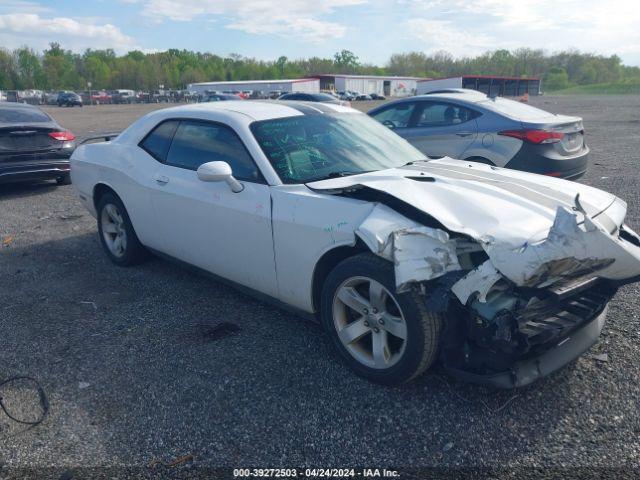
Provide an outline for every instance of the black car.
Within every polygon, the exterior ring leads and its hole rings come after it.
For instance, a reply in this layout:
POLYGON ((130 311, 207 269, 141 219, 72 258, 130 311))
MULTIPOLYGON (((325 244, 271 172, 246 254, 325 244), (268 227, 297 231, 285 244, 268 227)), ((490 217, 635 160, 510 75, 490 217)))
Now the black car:
POLYGON ((208 94, 203 97, 201 101, 204 102, 230 101, 242 100, 242 98, 236 95, 232 94, 208 94))
POLYGON ((372 100, 384 100, 387 98, 383 96, 376 93, 375 93, 368 94, 372 100))
POLYGON ((73 92, 59 92, 57 100, 57 104, 59 107, 66 106, 70 107, 77 106, 83 106, 82 98, 77 93, 73 92))
POLYGON ((295 92, 293 93, 287 93, 280 96, 277 100, 294 100, 301 101, 316 102, 336 104, 341 104, 340 100, 333 96, 325 93, 309 93, 295 92))
POLYGON ((0 107, 0 183, 23 180, 54 179, 60 184, 70 184, 70 167, 69 158, 76 147, 75 136, 69 131, 57 124, 52 118, 35 106, 24 104, 1 102, 0 107))

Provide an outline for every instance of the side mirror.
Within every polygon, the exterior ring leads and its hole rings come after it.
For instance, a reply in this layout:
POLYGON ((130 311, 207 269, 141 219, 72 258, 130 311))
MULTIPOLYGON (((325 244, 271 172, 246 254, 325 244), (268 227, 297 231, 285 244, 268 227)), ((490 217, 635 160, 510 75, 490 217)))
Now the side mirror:
POLYGON ((240 193, 245 187, 233 177, 231 168, 228 163, 221 161, 214 161, 202 164, 197 170, 197 175, 200 180, 206 182, 216 182, 225 181, 234 193, 240 193))

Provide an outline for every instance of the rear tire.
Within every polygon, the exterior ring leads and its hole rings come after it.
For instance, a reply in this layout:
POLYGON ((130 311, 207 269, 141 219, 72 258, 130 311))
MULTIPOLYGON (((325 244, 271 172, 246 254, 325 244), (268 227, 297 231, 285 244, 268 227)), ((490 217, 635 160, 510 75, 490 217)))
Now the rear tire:
POLYGON ((120 266, 129 266, 141 263, 148 257, 148 252, 140 242, 136 234, 124 205, 117 195, 111 192, 107 192, 100 197, 97 207, 97 216, 98 230, 100 241, 107 255, 112 262, 120 266))
POLYGON ((364 253, 349 258, 338 264, 328 276, 323 286, 321 297, 321 320, 343 360, 359 375, 373 382, 388 385, 397 385, 414 379, 430 367, 436 359, 443 316, 426 310, 423 299, 414 291, 396 293, 393 264, 371 253, 364 253))
POLYGON ((70 173, 67 173, 62 176, 55 179, 58 185, 69 185, 72 183, 71 180, 70 173))

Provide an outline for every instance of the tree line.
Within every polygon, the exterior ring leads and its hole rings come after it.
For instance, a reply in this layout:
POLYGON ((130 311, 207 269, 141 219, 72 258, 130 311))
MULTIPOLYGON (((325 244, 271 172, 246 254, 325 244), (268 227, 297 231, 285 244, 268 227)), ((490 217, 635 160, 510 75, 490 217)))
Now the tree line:
POLYGON ((550 54, 541 49, 522 48, 512 51, 502 49, 488 52, 474 57, 456 58, 446 52, 427 54, 420 52, 393 54, 385 65, 381 67, 361 62, 351 51, 343 50, 330 58, 289 59, 284 55, 273 61, 259 60, 234 54, 225 57, 213 54, 174 49, 155 53, 131 52, 119 56, 112 50, 87 50, 81 54, 64 49, 57 43, 51 43, 48 49, 38 53, 27 46, 10 51, 0 47, 0 90, 24 89, 56 90, 61 89, 86 90, 90 84, 92 89, 119 89, 152 90, 160 87, 182 89, 193 82, 295 78, 304 77, 322 73, 335 73, 429 77, 442 77, 469 74, 520 76, 542 76, 545 90, 555 90, 577 85, 617 82, 640 78, 640 67, 625 66, 617 55, 605 56, 573 50, 558 52, 550 54))

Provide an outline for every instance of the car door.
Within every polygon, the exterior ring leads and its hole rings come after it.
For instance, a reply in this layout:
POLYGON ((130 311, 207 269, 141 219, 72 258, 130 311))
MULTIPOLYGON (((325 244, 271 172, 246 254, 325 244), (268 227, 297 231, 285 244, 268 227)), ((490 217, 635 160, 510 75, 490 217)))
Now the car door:
POLYGON ((153 174, 152 201, 163 243, 163 251, 171 256, 243 285, 273 296, 277 294, 276 277, 271 226, 270 191, 260 172, 241 140, 231 128, 222 124, 196 120, 179 120, 165 158, 153 174), (212 161, 225 161, 231 166, 234 176, 245 186, 241 192, 235 194, 225 182, 205 182, 198 179, 196 171, 201 164, 212 161))
POLYGON ((403 131, 402 136, 428 156, 434 157, 449 156, 453 158, 463 158, 464 153, 473 143, 477 137, 477 124, 475 119, 478 115, 475 111, 463 106, 448 102, 434 101, 420 101, 417 105, 408 127, 403 131))

